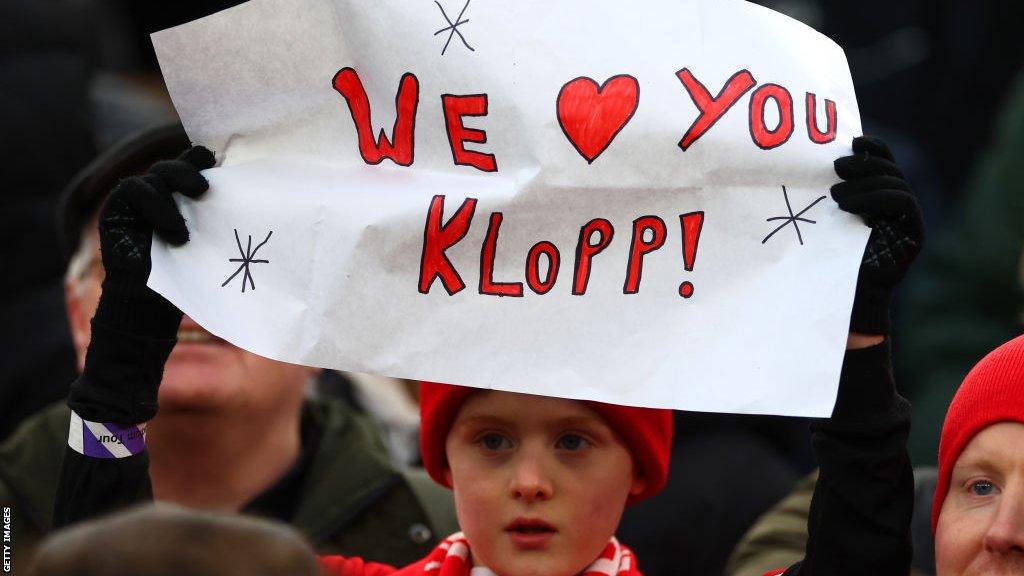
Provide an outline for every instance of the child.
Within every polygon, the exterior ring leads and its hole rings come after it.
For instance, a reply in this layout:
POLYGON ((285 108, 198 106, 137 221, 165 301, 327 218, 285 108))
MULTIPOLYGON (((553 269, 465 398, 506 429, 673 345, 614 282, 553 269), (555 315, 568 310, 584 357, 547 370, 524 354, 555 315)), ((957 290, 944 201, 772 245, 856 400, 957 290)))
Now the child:
MULTIPOLYGON (((525 576, 640 575, 637 559, 613 537, 624 506, 655 494, 666 481, 671 431, 670 412, 433 384, 421 385, 421 450, 427 471, 437 481, 453 489, 462 532, 451 536, 423 559, 402 569, 340 557, 323 558, 323 566, 335 575, 525 576)), ((889 297, 921 247, 923 232, 920 211, 886 145, 864 137, 853 140, 854 155, 836 160, 836 173, 845 180, 831 190, 840 208, 862 215, 873 229, 861 267, 837 402, 832 418, 812 421, 813 441, 821 472, 814 498, 806 558, 786 574, 839 576, 843 574, 906 575, 910 558, 908 531, 912 502, 912 477, 905 446, 909 420, 906 402, 894 392, 887 341, 889 297)), ((169 195, 172 189, 194 197, 205 191, 206 182, 187 156, 175 163, 171 181, 155 173, 128 180, 114 190, 101 218, 101 241, 106 277, 101 305, 92 324, 106 327, 102 349, 118 352, 96 357, 73 387, 68 403, 83 421, 136 425, 155 414, 157 386, 172 336, 180 320, 182 312, 147 288, 149 241, 154 230, 175 245, 187 242, 188 232, 169 195), (141 322, 148 332, 132 331, 141 322), (94 373, 107 377, 93 382, 94 373)), ((120 459, 96 459, 70 448, 66 453, 56 507, 58 519, 84 518, 144 496, 148 477, 144 445, 137 452, 120 459)), ((682 518, 680 522, 709 522, 708 518, 682 518)), ((700 474, 700 470, 678 470, 683 474, 700 474)), ((89 355, 98 338, 95 330, 89 355)))
POLYGON ((421 451, 426 469, 434 480, 455 490, 456 508, 462 532, 447 539, 430 556, 397 572, 387 566, 338 557, 321 559, 330 574, 367 576, 384 574, 458 576, 472 572, 473 576, 500 575, 640 575, 632 552, 613 537, 625 505, 650 497, 662 488, 667 478, 672 431, 672 411, 629 407, 423 382, 420 389, 421 413, 421 451))

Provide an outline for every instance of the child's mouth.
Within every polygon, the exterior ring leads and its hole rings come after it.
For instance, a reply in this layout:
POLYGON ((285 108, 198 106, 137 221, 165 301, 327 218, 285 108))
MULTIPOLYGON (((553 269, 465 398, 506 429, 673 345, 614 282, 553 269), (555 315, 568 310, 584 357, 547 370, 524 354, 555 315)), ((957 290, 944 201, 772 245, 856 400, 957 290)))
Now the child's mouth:
POLYGON ((506 526, 505 530, 511 538, 513 545, 522 550, 534 550, 546 548, 551 538, 558 532, 554 526, 540 519, 526 518, 518 518, 506 526))

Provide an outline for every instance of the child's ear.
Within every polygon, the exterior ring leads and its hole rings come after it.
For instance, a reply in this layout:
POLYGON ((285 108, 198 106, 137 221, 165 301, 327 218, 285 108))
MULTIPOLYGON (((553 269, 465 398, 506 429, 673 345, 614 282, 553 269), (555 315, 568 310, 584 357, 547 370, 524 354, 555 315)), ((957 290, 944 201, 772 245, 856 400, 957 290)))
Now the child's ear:
POLYGON ((452 475, 450 466, 446 462, 443 469, 443 476, 446 484, 450 487, 454 486, 452 479, 452 475))
POLYGON ((647 487, 647 479, 640 471, 634 468, 633 479, 629 494, 632 496, 637 496, 645 491, 647 487))

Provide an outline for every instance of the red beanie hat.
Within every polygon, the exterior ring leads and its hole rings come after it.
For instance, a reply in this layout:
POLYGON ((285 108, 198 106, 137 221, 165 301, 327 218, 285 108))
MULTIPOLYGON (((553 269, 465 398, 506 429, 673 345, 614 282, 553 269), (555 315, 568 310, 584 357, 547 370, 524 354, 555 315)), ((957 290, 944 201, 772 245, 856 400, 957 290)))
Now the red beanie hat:
MULTIPOLYGON (((588 401, 581 401, 600 414, 625 442, 647 482, 644 492, 629 498, 628 505, 646 499, 660 491, 667 480, 673 425, 672 410, 631 407, 588 401)), ((471 395, 481 389, 437 383, 420 382, 420 399, 421 422, 420 445, 424 467, 434 481, 449 488, 444 478, 446 463, 446 453, 445 446, 448 433, 463 402, 471 395)))
POLYGON ((973 367, 964 380, 950 404, 941 433, 938 463, 938 476, 932 508, 931 524, 934 535, 941 509, 949 488, 952 470, 962 451, 975 435, 992 424, 1009 421, 1024 423, 1024 336, 1019 336, 992 351, 973 367))

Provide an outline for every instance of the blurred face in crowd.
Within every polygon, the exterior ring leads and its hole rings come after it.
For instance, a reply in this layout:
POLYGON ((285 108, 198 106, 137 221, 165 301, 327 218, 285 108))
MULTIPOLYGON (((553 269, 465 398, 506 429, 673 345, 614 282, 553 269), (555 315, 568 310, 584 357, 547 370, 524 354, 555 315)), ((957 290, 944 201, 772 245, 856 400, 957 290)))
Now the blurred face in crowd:
POLYGON ((502 576, 569 576, 577 574, 600 555, 618 526, 628 495, 642 492, 646 482, 635 473, 632 457, 624 442, 596 411, 577 401, 496 391, 482 391, 465 400, 446 439, 447 481, 453 486, 459 523, 470 544, 474 565, 483 565, 502 576))
MULTIPOLYGON (((218 338, 203 329, 186 315, 177 333, 178 341, 167 362, 159 392, 161 412, 239 408, 249 410, 277 410, 294 407, 301 399, 306 381, 315 373, 315 369, 270 360, 245 351, 218 338)), ((104 275, 95 220, 93 220, 90 233, 83 239, 82 247, 72 260, 65 288, 66 305, 80 372, 84 365, 85 354, 90 338, 90 323, 98 304, 104 275)))
POLYGON ((1024 447, 1024 425, 1014 422, 1003 422, 986 427, 968 443, 953 467, 949 490, 942 506, 936 530, 936 564, 938 576, 1008 575, 1024 575, 1024 447))

